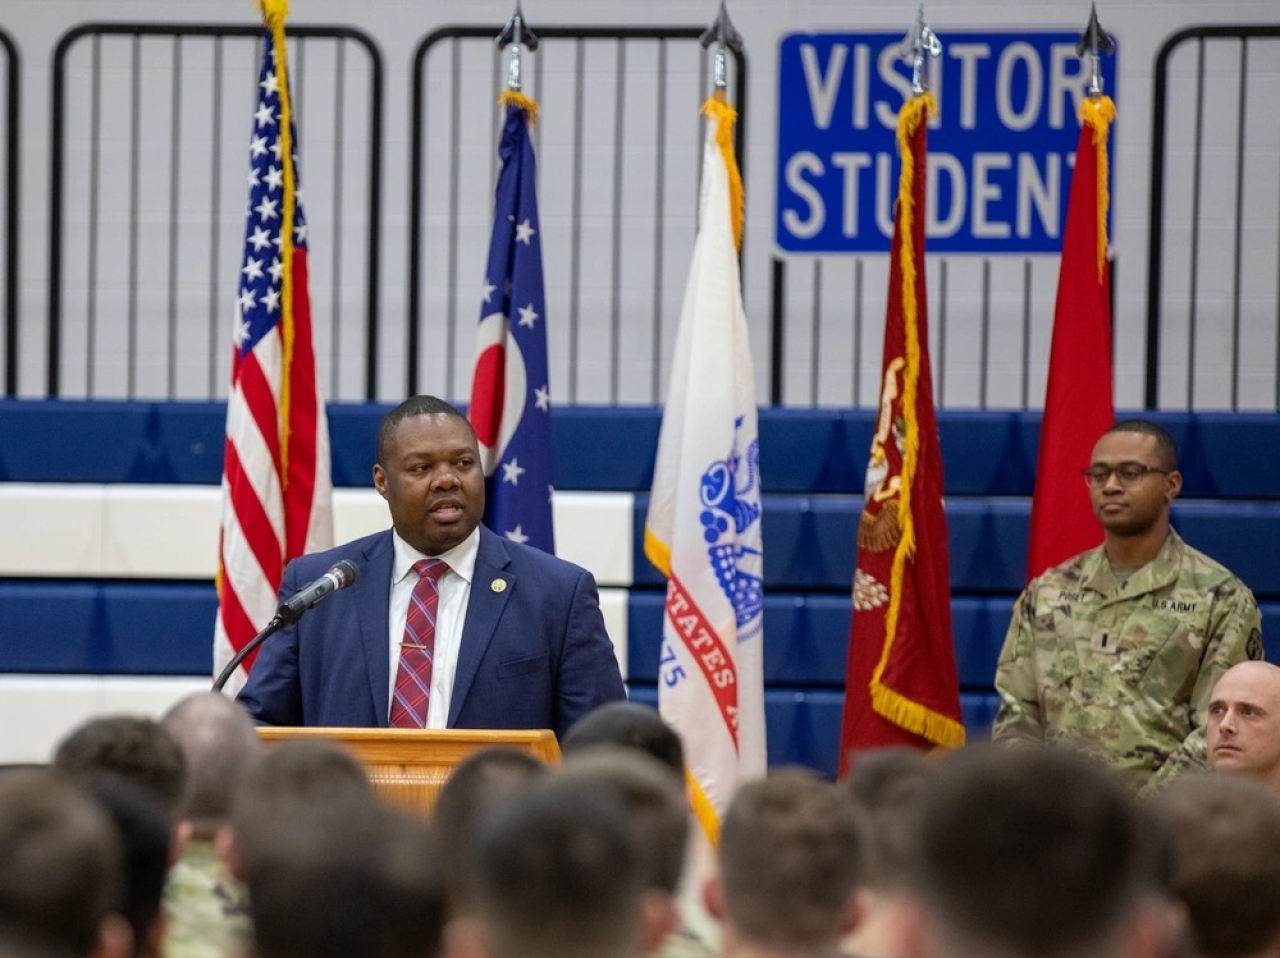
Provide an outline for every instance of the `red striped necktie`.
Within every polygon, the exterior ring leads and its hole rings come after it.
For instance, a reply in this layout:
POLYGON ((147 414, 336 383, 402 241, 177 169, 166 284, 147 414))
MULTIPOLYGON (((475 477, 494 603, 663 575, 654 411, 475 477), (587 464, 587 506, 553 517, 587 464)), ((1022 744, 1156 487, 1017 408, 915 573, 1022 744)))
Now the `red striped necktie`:
POLYGON ((423 559, 414 564, 413 569, 420 575, 410 597, 388 724, 393 728, 425 728, 428 714, 435 647, 436 620, 439 601, 439 580, 450 568, 440 559, 423 559))

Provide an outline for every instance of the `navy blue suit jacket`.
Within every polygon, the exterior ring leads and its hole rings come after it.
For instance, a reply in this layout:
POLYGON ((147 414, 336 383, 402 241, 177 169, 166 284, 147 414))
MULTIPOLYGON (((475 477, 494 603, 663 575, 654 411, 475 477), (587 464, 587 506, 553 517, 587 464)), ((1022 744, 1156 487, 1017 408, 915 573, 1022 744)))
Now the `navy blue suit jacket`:
MULTIPOLYGON (((593 576, 583 569, 535 549, 505 540, 481 525, 479 547, 464 625, 448 719, 448 728, 550 728, 561 737, 575 721, 599 704, 626 698, 614 650, 606 632, 593 576)), ((325 573, 338 559, 351 559, 360 569, 354 585, 327 598, 263 644, 239 700, 256 720, 273 726, 387 727, 390 676, 389 601, 394 550, 390 529, 289 563, 280 590, 285 597, 325 573)))

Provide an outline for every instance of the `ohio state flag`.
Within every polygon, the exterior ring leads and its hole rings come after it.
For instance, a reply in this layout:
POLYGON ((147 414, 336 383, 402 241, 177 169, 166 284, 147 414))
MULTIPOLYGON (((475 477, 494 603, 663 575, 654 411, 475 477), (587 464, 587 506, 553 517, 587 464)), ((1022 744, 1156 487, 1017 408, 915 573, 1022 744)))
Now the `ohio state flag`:
POLYGON ((849 767, 851 751, 901 743, 926 748, 964 744, 951 623, 947 531, 943 500, 943 468, 931 388, 924 267, 924 228, 927 119, 937 108, 927 93, 907 102, 899 113, 897 137, 902 164, 892 245, 879 412, 865 482, 865 504, 860 520, 840 759, 841 773, 849 767))
POLYGON ((494 220, 486 267, 469 414, 478 438, 486 479, 485 525, 500 535, 554 554, 554 535, 551 499, 551 445, 549 367, 540 229, 535 187, 535 162, 530 127, 537 117, 537 103, 515 91, 505 91, 499 102, 507 110, 499 148, 502 165, 495 192, 494 220))

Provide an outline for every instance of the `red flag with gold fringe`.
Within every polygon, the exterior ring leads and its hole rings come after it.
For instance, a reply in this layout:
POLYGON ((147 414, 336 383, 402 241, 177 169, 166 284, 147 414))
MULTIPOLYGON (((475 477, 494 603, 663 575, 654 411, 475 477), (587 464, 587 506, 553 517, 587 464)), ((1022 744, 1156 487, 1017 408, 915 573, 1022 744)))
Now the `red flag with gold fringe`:
POLYGON ((858 555, 853 584, 854 606, 847 671, 840 760, 841 774, 850 766, 851 752, 889 745, 959 747, 964 741, 951 623, 947 530, 943 501, 943 467, 932 395, 924 269, 924 222, 928 117, 936 111, 935 100, 925 93, 905 103, 899 115, 897 138, 902 165, 892 246, 879 411, 866 477, 866 497, 858 531, 858 555))
POLYGON ((1041 425, 1028 554, 1028 580, 1101 542, 1102 534, 1079 473, 1089 465, 1093 446, 1114 419, 1111 341, 1110 275, 1107 257, 1107 134, 1116 110, 1109 96, 1088 97, 1079 108, 1082 124, 1068 201, 1044 411, 1041 425))

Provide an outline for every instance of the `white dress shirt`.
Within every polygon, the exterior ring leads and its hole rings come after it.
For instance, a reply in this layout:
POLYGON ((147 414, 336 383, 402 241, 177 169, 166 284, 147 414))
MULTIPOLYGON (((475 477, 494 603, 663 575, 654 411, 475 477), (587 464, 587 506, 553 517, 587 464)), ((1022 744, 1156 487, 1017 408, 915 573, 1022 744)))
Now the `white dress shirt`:
MULTIPOLYGON (((480 535, 478 526, 463 542, 434 558, 444 561, 450 568, 440 579, 431 682, 426 728, 446 729, 465 618, 478 551, 480 535)), ((400 645, 404 636, 408 608, 413 590, 420 577, 412 570, 415 563, 428 557, 417 551, 393 531, 394 556, 389 605, 389 644, 390 680, 388 689, 387 712, 389 718, 400 657, 400 645)))

